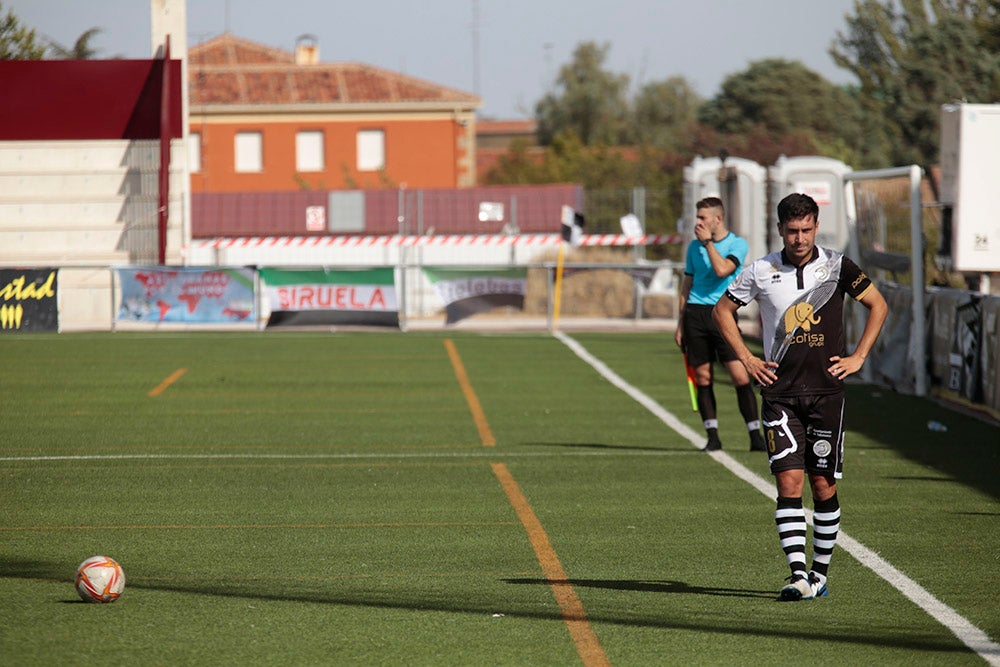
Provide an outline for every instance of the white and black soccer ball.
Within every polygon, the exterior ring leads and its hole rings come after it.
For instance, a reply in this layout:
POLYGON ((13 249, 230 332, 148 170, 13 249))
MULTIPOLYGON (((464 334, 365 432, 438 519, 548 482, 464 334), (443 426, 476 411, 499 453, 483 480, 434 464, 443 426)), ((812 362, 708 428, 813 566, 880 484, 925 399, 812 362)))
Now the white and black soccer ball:
POLYGON ((125 587, 125 574, 118 562, 106 556, 94 556, 83 561, 76 570, 75 585, 77 592, 85 602, 108 603, 112 602, 119 598, 125 587))

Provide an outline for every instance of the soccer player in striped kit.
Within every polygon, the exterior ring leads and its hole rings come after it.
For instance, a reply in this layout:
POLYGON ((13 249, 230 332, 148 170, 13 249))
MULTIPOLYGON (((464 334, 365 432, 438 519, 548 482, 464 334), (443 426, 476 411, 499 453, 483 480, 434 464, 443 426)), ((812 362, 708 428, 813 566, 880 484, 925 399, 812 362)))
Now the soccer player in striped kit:
POLYGON ((826 596, 828 568, 839 530, 840 508, 835 486, 842 475, 843 453, 844 378, 859 371, 875 343, 887 315, 887 304, 875 285, 853 261, 838 252, 815 246, 819 211, 817 203, 807 195, 795 193, 784 198, 777 206, 779 233, 783 240, 783 249, 754 261, 736 277, 715 307, 712 315, 749 375, 762 385, 762 417, 771 473, 775 476, 778 497, 775 518, 780 541, 791 571, 788 584, 781 589, 780 598, 788 602, 826 596), (747 348, 732 317, 738 308, 756 299, 761 313, 765 359, 758 358, 747 348), (843 310, 845 294, 869 309, 862 336, 852 354, 846 351, 843 310), (813 559, 811 569, 806 566, 806 519, 802 499, 806 477, 810 485, 814 508, 813 559))

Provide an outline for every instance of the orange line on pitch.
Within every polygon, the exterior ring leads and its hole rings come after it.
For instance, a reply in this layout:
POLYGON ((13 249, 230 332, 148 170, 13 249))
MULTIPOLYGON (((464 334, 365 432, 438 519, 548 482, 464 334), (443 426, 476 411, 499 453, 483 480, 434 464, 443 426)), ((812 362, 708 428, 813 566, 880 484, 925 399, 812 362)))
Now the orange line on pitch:
POLYGON ((496 446, 496 440, 492 433, 476 394, 472 387, 462 361, 452 340, 445 338, 444 343, 449 356, 456 376, 466 400, 484 446, 496 446))
POLYGON ((148 396, 153 397, 159 396, 161 394, 182 376, 187 372, 187 368, 179 368, 156 387, 148 392, 148 396))
POLYGON ((571 586, 545 531, 526 498, 504 463, 491 463, 492 468, 528 535, 529 540, 562 613, 563 618, 583 664, 588 667, 610 665, 607 657, 587 619, 582 603, 571 586))

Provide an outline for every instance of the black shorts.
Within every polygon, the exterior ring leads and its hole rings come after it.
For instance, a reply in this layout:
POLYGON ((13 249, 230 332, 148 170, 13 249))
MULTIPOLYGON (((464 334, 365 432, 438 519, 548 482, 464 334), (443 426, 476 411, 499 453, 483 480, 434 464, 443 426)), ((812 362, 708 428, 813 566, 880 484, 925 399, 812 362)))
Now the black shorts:
POLYGON ((771 472, 775 473, 793 469, 803 469, 812 474, 833 476, 838 479, 842 477, 844 448, 843 431, 844 392, 832 394, 786 398, 769 398, 765 396, 762 400, 761 413, 771 472))
POLYGON ((686 304, 682 321, 684 350, 689 364, 694 367, 717 360, 721 362, 737 361, 737 357, 731 347, 722 336, 712 317, 713 305, 686 304))

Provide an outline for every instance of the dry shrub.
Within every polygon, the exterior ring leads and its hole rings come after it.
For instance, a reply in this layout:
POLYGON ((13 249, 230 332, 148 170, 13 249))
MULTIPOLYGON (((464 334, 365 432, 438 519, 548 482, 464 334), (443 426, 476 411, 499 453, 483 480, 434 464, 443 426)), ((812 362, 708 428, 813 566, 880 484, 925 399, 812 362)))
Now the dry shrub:
MULTIPOLYGON (((562 315, 592 317, 619 318, 632 316, 635 311, 635 291, 632 277, 620 269, 603 269, 574 270, 567 269, 563 279, 560 311, 562 315)), ((628 264, 632 261, 631 250, 599 247, 568 249, 564 257, 564 264, 580 263, 595 264, 628 264)), ((546 269, 528 269, 524 310, 527 315, 543 315, 548 313, 548 291, 546 269)), ((547 250, 532 259, 537 263, 555 263, 558 259, 558 250, 547 250)))

